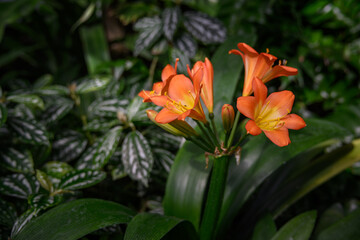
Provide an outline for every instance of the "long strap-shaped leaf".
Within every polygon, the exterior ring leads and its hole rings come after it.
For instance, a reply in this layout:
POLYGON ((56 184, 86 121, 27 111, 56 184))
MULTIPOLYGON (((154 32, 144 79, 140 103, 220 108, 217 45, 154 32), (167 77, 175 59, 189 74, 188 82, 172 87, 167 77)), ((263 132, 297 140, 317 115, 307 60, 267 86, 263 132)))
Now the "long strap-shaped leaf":
POLYGON ((12 236, 12 240, 75 240, 98 229, 108 226, 121 223, 128 223, 135 214, 133 211, 122 205, 113 202, 96 199, 80 199, 58 206, 51 210, 36 218, 26 225, 16 236, 12 236))
POLYGON ((146 213, 142 213, 134 217, 129 224, 125 234, 124 240, 142 239, 147 240, 158 240, 162 239, 181 240, 185 239, 190 240, 194 240, 198 239, 195 229, 190 222, 174 217, 168 216, 164 216, 157 214, 146 213))

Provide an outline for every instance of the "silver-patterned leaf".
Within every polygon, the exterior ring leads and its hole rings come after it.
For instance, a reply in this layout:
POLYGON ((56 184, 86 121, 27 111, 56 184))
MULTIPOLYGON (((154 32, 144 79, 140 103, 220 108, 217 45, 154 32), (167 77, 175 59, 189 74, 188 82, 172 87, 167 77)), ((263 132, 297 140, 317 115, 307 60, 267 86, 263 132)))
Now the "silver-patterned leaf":
POLYGON ((0 127, 6 122, 7 118, 7 109, 4 104, 0 103, 0 127))
POLYGON ((13 174, 8 176, 0 178, 0 193, 6 195, 24 199, 27 199, 28 196, 37 192, 38 192, 39 188, 39 183, 33 175, 17 174, 13 174))
POLYGON ((53 80, 53 76, 49 74, 46 74, 44 75, 39 78, 34 82, 33 87, 34 89, 38 89, 50 85, 53 80))
POLYGON ((112 179, 113 181, 123 178, 123 177, 127 176, 127 174, 124 168, 123 164, 121 164, 117 165, 114 169, 112 169, 111 173, 112 179))
POLYGON ((29 209, 19 217, 16 220, 12 228, 11 234, 11 238, 13 238, 17 233, 21 231, 26 224, 32 219, 37 216, 40 211, 40 209, 36 209, 33 208, 29 209))
POLYGON ((17 172, 28 173, 32 173, 34 172, 33 165, 33 160, 30 152, 28 151, 21 151, 21 152, 16 149, 12 148, 8 148, 6 151, 0 152, 0 157, 1 161, 0 164, 6 168, 11 171, 17 172))
POLYGON ((180 50, 176 48, 172 48, 170 55, 170 60, 171 62, 175 62, 177 58, 179 58, 178 67, 177 69, 179 73, 187 74, 187 65, 190 65, 190 61, 189 57, 185 53, 180 50))
POLYGON ((184 13, 184 25, 187 30, 197 39, 201 41, 206 44, 215 43, 221 43, 225 41, 226 37, 226 29, 220 21, 215 18, 211 17, 204 13, 198 12, 189 11, 184 13))
POLYGON ((76 190, 86 188, 94 185, 100 182, 105 179, 106 175, 106 173, 101 171, 91 170, 75 170, 77 171, 70 172, 63 176, 58 186, 58 189, 71 190, 76 190))
POLYGON ((168 40, 172 41, 173 37, 177 27, 180 17, 180 12, 178 7, 174 7, 176 8, 167 8, 163 11, 162 15, 163 25, 163 31, 165 36, 168 40))
POLYGON ((39 193, 41 194, 35 194, 30 196, 28 200, 29 205, 33 208, 41 210, 47 209, 47 208, 55 206, 60 203, 63 199, 62 195, 56 194, 58 195, 52 196, 48 195, 50 194, 45 194, 39 193))
POLYGON ((57 121, 64 117, 66 114, 70 112, 72 108, 73 108, 74 102, 68 99, 64 98, 60 98, 58 97, 56 101, 48 106, 43 113, 42 116, 43 121, 47 124, 49 124, 57 121))
POLYGON ((174 44, 176 48, 177 48, 180 50, 190 58, 193 58, 195 55, 197 51, 198 45, 197 47, 197 42, 187 33, 183 33, 175 42, 174 44))
POLYGON ((12 227, 17 217, 17 214, 16 210, 13 205, 5 201, 0 198, 0 225, 3 225, 8 227, 12 227))
POLYGON ((139 20, 135 26, 135 30, 140 30, 140 33, 135 43, 134 54, 136 56, 140 54, 143 50, 149 47, 153 44, 158 40, 162 33, 162 23, 159 17, 157 16, 156 16, 152 18, 144 18, 139 20), (148 26, 146 27, 143 26, 148 26))
POLYGON ((19 104, 13 109, 9 110, 9 115, 13 117, 16 117, 24 119, 31 119, 31 120, 35 119, 34 113, 33 112, 30 108, 23 104, 19 104))
POLYGON ((50 192, 53 192, 53 185, 48 175, 44 172, 41 172, 43 171, 37 169, 36 172, 36 177, 41 186, 45 189, 50 192))
POLYGON ((80 133, 72 130, 68 130, 56 137, 56 139, 53 143, 53 145, 52 160, 57 161, 62 161, 67 162, 71 161, 80 156, 81 153, 85 150, 87 143, 87 139, 80 133))
POLYGON ((14 95, 7 97, 7 100, 13 102, 24 104, 33 107, 37 107, 41 109, 44 109, 44 103, 42 99, 36 95, 28 94, 21 94, 17 95, 14 95))
POLYGON ((92 78, 83 80, 76 88, 76 92, 79 94, 83 94, 95 91, 97 91, 106 87, 107 83, 108 85, 110 81, 110 77, 101 76, 97 76, 92 78))
POLYGON ((169 173, 172 165, 173 165, 175 157, 175 155, 168 151, 164 149, 160 148, 155 148, 157 149, 153 149, 153 151, 157 161, 165 171, 169 173))
POLYGON ((49 96, 54 95, 65 96, 70 94, 69 88, 65 87, 66 86, 56 85, 53 85, 44 87, 41 88, 36 90, 35 92, 41 95, 49 96))
POLYGON ((47 162, 43 167, 47 175, 51 177, 60 179, 61 178, 67 173, 74 170, 73 167, 68 164, 64 162, 59 162, 53 161, 51 162, 47 162))
POLYGON ((11 117, 8 122, 9 125, 23 142, 33 144, 45 145, 49 145, 49 140, 44 126, 35 120, 26 119, 22 119, 17 117, 11 117))
POLYGON ((101 142, 100 141, 96 141, 92 146, 88 147, 84 153, 81 156, 76 165, 76 169, 80 170, 83 169, 93 169, 92 160, 93 160, 96 153, 98 147, 101 142))
POLYGON ((145 137, 141 133, 137 131, 132 131, 126 136, 122 146, 122 160, 125 170, 132 179, 141 181, 146 187, 148 184, 148 179, 153 166, 154 160, 149 144, 145 137))
POLYGON ((108 117, 115 117, 117 116, 117 112, 124 112, 126 107, 129 103, 130 102, 126 99, 120 99, 114 98, 116 99, 98 100, 97 100, 91 103, 91 104, 88 108, 89 115, 93 116, 108 117))
POLYGON ((111 128, 120 123, 118 119, 111 120, 111 121, 104 119, 99 119, 97 118, 87 123, 87 125, 82 128, 87 131, 98 132, 102 132, 107 131, 111 128))
POLYGON ((167 149, 173 149, 175 150, 179 148, 184 139, 184 138, 177 136, 171 134, 164 131, 154 131, 151 133, 151 137, 149 137, 149 141, 150 145, 155 147, 167 149))
POLYGON ((129 120, 130 122, 137 113, 138 113, 140 109, 143 104, 142 98, 141 98, 137 96, 137 97, 134 98, 129 105, 126 111, 127 113, 128 122, 129 120))

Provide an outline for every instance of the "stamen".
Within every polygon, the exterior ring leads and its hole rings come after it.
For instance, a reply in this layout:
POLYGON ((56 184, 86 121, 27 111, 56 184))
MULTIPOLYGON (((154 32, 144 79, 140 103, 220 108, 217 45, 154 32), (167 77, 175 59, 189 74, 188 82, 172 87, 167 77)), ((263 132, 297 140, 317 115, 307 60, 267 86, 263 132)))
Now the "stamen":
POLYGON ((269 49, 267 47, 266 49, 266 53, 268 54, 269 53, 269 49))

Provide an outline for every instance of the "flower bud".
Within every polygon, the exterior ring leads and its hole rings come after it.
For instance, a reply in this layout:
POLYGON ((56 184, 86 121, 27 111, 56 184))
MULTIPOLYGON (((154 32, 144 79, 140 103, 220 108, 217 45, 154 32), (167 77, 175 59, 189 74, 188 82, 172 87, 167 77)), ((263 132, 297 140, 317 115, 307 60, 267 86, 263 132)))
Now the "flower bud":
POLYGON ((173 135, 180 136, 187 138, 192 136, 196 136, 198 135, 197 133, 186 121, 176 120, 166 124, 161 124, 155 121, 155 118, 158 113, 154 110, 147 110, 147 115, 149 119, 157 125, 173 135))
POLYGON ((227 104, 224 104, 222 108, 222 116, 223 126, 226 132, 230 131, 233 126, 234 122, 234 118, 235 112, 234 114, 234 109, 231 105, 227 104))

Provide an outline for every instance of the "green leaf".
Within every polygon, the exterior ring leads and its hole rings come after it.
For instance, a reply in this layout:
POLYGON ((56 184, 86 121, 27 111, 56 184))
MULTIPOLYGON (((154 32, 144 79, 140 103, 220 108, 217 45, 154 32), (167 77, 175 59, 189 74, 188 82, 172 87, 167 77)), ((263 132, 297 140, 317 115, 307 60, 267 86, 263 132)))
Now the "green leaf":
POLYGON ((59 135, 53 143, 52 160, 57 161, 61 161, 68 162, 73 160, 80 156, 81 153, 85 150, 87 143, 87 139, 80 133, 72 130, 68 130, 59 135))
POLYGON ((78 27, 85 22, 91 17, 94 12, 95 8, 95 3, 91 3, 86 9, 81 16, 74 24, 71 28, 72 33, 77 27, 78 27))
POLYGON ((308 240, 310 237, 314 227, 316 219, 316 211, 310 211, 301 214, 292 219, 282 227, 281 228, 271 240, 290 240, 288 239, 297 240, 308 240))
POLYGON ((63 197, 60 195, 51 196, 48 194, 34 194, 29 197, 28 202, 31 208, 38 210, 44 210, 57 205, 63 200, 63 197))
POLYGON ((104 227, 116 224, 124 223, 128 223, 134 215, 133 211, 117 203, 95 199, 80 199, 56 207, 45 213, 39 217, 33 220, 24 227, 16 234, 11 235, 13 240, 60 240, 58 239, 74 240, 78 239, 87 234, 104 227))
POLYGON ((176 40, 174 44, 176 48, 177 48, 185 54, 190 58, 192 58, 194 57, 196 53, 198 48, 197 43, 189 34, 185 32, 177 39, 176 40))
POLYGON ((45 87, 49 85, 50 85, 53 80, 53 76, 49 74, 46 74, 42 76, 36 80, 33 86, 34 89, 37 89, 45 87))
POLYGON ((83 94, 92 92, 97 91, 106 87, 107 84, 109 84, 111 78, 103 76, 98 76, 92 78, 83 80, 76 88, 76 92, 79 94, 83 94))
POLYGON ((169 216, 164 216, 156 214, 148 213, 142 213, 135 216, 130 222, 125 233, 124 240, 140 239, 153 240, 167 239, 176 240, 188 239, 191 240, 199 239, 195 230, 193 226, 187 221, 173 217, 169 216))
POLYGON ((177 27, 180 17, 180 11, 178 7, 174 7, 176 8, 168 8, 164 9, 162 14, 163 26, 163 31, 165 36, 168 40, 172 41, 173 37, 177 27))
POLYGON ((121 123, 120 122, 118 119, 115 119, 110 121, 105 119, 101 119, 95 118, 95 119, 87 123, 87 125, 82 128, 87 131, 100 132, 104 132, 109 131, 109 129, 121 123))
POLYGON ((62 177, 58 186, 58 189, 71 190, 76 190, 86 188, 94 185, 100 182, 106 178, 106 173, 101 171, 87 170, 78 170, 70 172, 69 172, 62 177))
POLYGON ((140 108, 143 103, 142 98, 137 96, 132 100, 127 108, 126 113, 127 111, 127 120, 130 122, 136 115, 139 111, 140 108))
MULTIPOLYGON (((199 226, 204 194, 210 169, 206 169, 204 153, 200 148, 188 142, 187 141, 178 152, 167 181, 164 203, 164 208, 166 215, 170 215, 189 220, 197 228, 199 226)), ((238 43, 238 38, 233 37, 228 39, 216 52, 214 56, 211 60, 214 68, 214 101, 216 104, 214 110, 215 115, 221 116, 221 108, 224 103, 228 103, 232 101, 241 70, 241 59, 226 53, 238 43)), ((247 39, 249 43, 253 43, 255 39, 247 39)))
POLYGON ((14 174, 3 177, 2 176, 0 183, 0 193, 10 196, 25 199, 30 195, 35 193, 38 192, 39 188, 39 184, 36 180, 35 176, 22 174, 14 174))
POLYGON ((175 48, 172 48, 170 54, 170 62, 176 63, 175 62, 178 57, 179 59, 177 71, 180 73, 184 73, 183 74, 187 73, 187 65, 190 65, 190 61, 189 56, 179 49, 175 48))
POLYGON ((125 138, 122 147, 122 161, 124 165, 125 170, 131 178, 135 180, 140 180, 147 187, 149 177, 153 166, 154 161, 150 146, 146 139, 140 132, 136 131, 131 131, 125 138))
POLYGON ((98 148, 101 143, 101 139, 98 139, 92 146, 88 147, 84 153, 81 156, 76 165, 76 169, 93 169, 93 160, 98 148))
POLYGON ((206 44, 215 43, 221 43, 225 41, 226 37, 226 29, 218 19, 211 17, 204 13, 200 12, 195 12, 189 11, 184 13, 184 26, 189 32, 191 34, 197 39, 201 41, 206 44))
POLYGON ((154 154, 156 159, 158 163, 159 162, 161 166, 166 172, 170 172, 171 166, 173 165, 175 157, 175 155, 168 151, 164 149, 160 148, 155 148, 157 149, 153 149, 154 154))
POLYGON ((39 97, 35 95, 27 94, 20 94, 18 95, 14 95, 7 97, 7 100, 12 102, 21 103, 31 107, 36 107, 42 109, 44 109, 44 104, 43 100, 39 97))
POLYGON ((276 227, 275 223, 273 220, 272 216, 269 214, 266 215, 258 221, 254 229, 254 231, 252 236, 252 240, 261 240, 270 239, 275 235, 277 230, 276 227))
POLYGON ((21 152, 16 149, 12 148, 8 148, 5 152, 0 152, 0 156, 1 160, 0 164, 6 168, 11 171, 17 172, 28 173, 32 173, 34 172, 33 165, 33 160, 30 152, 28 151, 21 151, 21 152))
POLYGON ((44 126, 34 120, 27 119, 23 119, 16 117, 11 117, 8 122, 9 125, 23 142, 32 144, 41 145, 49 145, 49 141, 46 130, 45 130, 44 126))
POLYGON ((53 187, 52 183, 50 179, 47 175, 47 174, 37 169, 36 172, 36 177, 41 186, 48 191, 51 192, 53 191, 53 187))
MULTIPOLYGON (((98 73, 98 67, 105 62, 110 61, 110 57, 107 40, 106 41, 104 30, 102 25, 98 24, 91 27, 84 27, 84 26, 80 28, 80 36, 83 43, 84 49, 84 55, 88 71, 90 75, 98 73)), ((112 69, 108 68, 106 70, 102 69, 102 72, 110 74, 112 69)))
POLYGON ((111 175, 113 181, 114 181, 122 178, 126 176, 127 176, 127 174, 124 168, 123 164, 121 164, 117 165, 113 170, 112 168, 111 175))
POLYGON ((61 178, 67 173, 72 171, 74 170, 73 167, 68 164, 64 162, 47 162, 43 167, 46 174, 54 178, 60 179, 61 178))
POLYGON ((315 239, 318 240, 328 240, 349 239, 357 239, 360 235, 360 227, 359 229, 360 221, 360 209, 357 209, 339 221, 327 228, 319 234, 318 238, 315 239))
POLYGON ((13 239, 12 237, 14 236, 23 229, 26 224, 30 222, 33 218, 37 216, 40 211, 41 210, 32 208, 30 209, 29 209, 25 212, 19 217, 16 220, 12 228, 11 235, 11 239, 13 239))
POLYGON ((0 127, 6 122, 7 118, 7 110, 5 106, 1 103, 0 104, 0 127))
POLYGON ((46 86, 39 89, 35 90, 35 92, 41 95, 50 96, 54 95, 65 96, 70 94, 69 88, 59 85, 52 85, 50 86, 46 86))
POLYGON ((61 119, 67 114, 71 111, 74 105, 74 102, 68 99, 58 97, 55 102, 49 105, 45 110, 42 115, 42 117, 43 121, 47 124, 53 123, 61 119))
POLYGON ((2 225, 6 226, 10 228, 12 227, 17 217, 17 213, 16 210, 13 205, 5 201, 0 198, 0 225, 2 225))
POLYGON ((140 54, 143 50, 149 47, 153 44, 154 44, 156 40, 158 40, 162 33, 162 23, 159 17, 157 16, 150 18, 151 17, 146 17, 141 19, 134 25, 134 29, 136 30, 140 30, 140 33, 135 43, 134 55, 136 56, 140 54))
POLYGON ((88 108, 88 112, 91 116, 110 117, 117 117, 117 113, 120 112, 125 112, 125 108, 129 103, 128 99, 123 99, 121 100, 117 98, 113 99, 109 99, 105 100, 100 99, 95 101, 91 103, 88 108))

